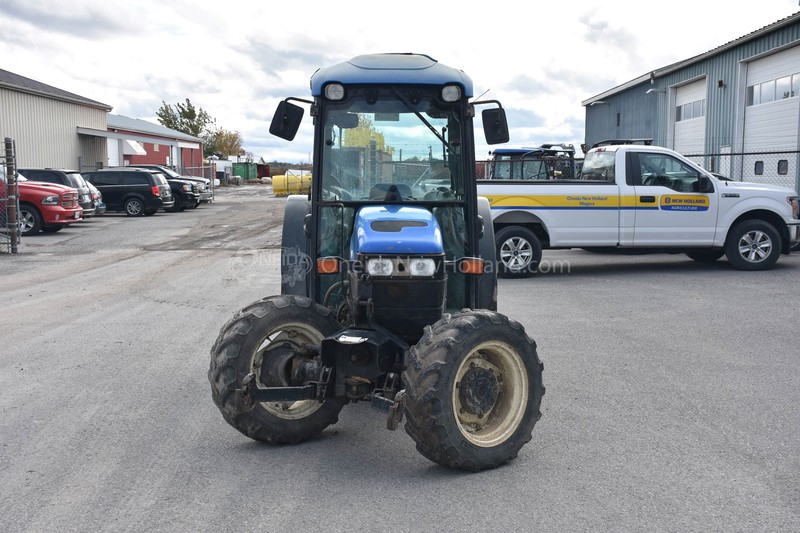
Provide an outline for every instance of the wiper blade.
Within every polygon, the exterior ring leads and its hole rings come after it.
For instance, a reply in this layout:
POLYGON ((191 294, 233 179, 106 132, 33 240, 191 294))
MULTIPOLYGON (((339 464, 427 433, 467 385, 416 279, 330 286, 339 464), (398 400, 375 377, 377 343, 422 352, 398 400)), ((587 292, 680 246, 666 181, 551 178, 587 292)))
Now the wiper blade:
POLYGON ((442 143, 442 144, 446 146, 448 153, 452 154, 453 152, 452 146, 449 143, 430 123, 424 116, 413 107, 406 97, 399 93, 396 89, 392 89, 392 93, 396 95, 404 104, 407 108, 417 116, 442 143))

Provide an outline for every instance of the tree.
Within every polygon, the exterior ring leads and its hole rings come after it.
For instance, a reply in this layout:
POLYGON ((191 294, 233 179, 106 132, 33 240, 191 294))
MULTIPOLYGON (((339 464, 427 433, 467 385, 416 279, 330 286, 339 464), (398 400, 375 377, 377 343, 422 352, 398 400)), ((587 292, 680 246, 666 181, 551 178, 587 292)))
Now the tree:
POLYGON ((357 127, 352 129, 347 130, 344 140, 344 146, 349 147, 368 147, 371 141, 376 141, 376 148, 380 151, 384 151, 384 138, 383 134, 377 132, 371 120, 365 114, 359 114, 359 123, 357 127))
POLYGON ((216 155, 219 157, 224 157, 232 155, 239 156, 246 154, 242 148, 243 139, 241 134, 237 131, 232 131, 219 128, 209 133, 204 139, 204 151, 205 155, 216 155))
POLYGON ((204 137, 210 133, 209 126, 215 124, 215 120, 202 108, 196 109, 187 97, 184 103, 178 102, 174 108, 162 100, 162 105, 156 113, 159 121, 163 126, 197 137, 204 137))

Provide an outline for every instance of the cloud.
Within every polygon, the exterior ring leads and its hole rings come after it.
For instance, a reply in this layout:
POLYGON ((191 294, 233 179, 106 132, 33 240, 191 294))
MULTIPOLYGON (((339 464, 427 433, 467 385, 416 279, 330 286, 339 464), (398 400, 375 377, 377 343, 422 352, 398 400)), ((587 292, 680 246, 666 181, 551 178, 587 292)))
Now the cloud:
POLYGON ((43 30, 65 34, 85 39, 89 39, 122 33, 138 33, 137 27, 133 24, 126 24, 125 20, 118 16, 119 10, 115 7, 108 3, 84 4, 77 2, 72 3, 67 7, 63 3, 50 1, 40 2, 33 2, 29 0, 0 0, 0 10, 5 16, 20 22, 26 23, 43 30))

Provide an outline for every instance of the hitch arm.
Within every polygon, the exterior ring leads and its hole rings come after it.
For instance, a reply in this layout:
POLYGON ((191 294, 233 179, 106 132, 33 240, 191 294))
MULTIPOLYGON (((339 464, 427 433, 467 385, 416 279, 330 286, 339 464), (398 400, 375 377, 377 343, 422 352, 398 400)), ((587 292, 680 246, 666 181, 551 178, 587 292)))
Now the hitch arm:
POLYGON ((287 402, 305 400, 312 400, 318 398, 318 387, 317 383, 311 383, 301 386, 277 387, 260 387, 253 372, 244 377, 241 388, 235 391, 237 403, 243 411, 249 411, 253 409, 257 403, 266 402, 287 402))

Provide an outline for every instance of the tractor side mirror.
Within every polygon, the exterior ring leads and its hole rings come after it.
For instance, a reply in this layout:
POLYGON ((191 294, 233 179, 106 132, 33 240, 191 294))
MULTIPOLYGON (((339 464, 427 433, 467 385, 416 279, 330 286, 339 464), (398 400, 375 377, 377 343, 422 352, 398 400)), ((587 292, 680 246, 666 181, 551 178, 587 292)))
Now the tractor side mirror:
POLYGON ((505 143, 509 141, 509 134, 505 111, 502 107, 482 110, 482 119, 485 138, 487 143, 491 145, 505 143))
POLYGON ((304 111, 302 107, 295 105, 284 100, 280 102, 274 115, 269 130, 270 133, 276 136, 289 141, 293 140, 298 130, 303 117, 304 111))
POLYGON ((479 239, 484 237, 485 229, 485 222, 482 216, 478 214, 477 220, 478 218, 478 225, 479 239))

